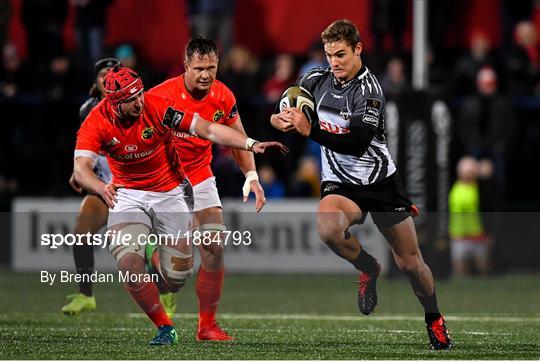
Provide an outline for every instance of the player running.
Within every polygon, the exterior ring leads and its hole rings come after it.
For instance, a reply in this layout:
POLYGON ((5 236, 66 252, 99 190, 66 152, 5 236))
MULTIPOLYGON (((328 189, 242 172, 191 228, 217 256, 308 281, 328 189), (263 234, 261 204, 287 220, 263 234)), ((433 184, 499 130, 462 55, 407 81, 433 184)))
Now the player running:
MULTIPOLYGON (((108 208, 105 202, 96 194, 87 193, 81 203, 74 230, 74 234, 93 234, 106 224, 108 213, 108 208)), ((95 81, 90 90, 90 98, 84 102, 80 109, 79 113, 81 124, 90 112, 105 96, 103 86, 103 82, 106 72, 114 66, 120 64, 118 60, 114 58, 105 58, 98 61, 94 64, 95 81)), ((96 307, 96 303, 92 288, 92 283, 88 278, 79 282, 79 292, 75 294, 69 295, 66 297, 72 301, 62 308, 62 312, 67 315, 76 315, 84 311, 93 311, 96 307)), ((93 272, 94 266, 94 257, 93 246, 86 244, 73 244, 73 254, 77 273, 83 275, 89 275, 93 272)), ((94 171, 98 178, 106 183, 110 182, 112 178, 106 158, 101 153, 98 157, 94 171)), ((75 180, 72 173, 69 182, 72 188, 80 194, 84 191, 75 180)))
POLYGON ((375 223, 390 244, 397 264, 409 279, 414 292, 425 311, 425 321, 432 349, 449 349, 452 345, 443 317, 439 312, 432 273, 424 261, 419 248, 414 224, 411 216, 418 212, 401 188, 394 164, 387 149, 384 131, 385 98, 378 80, 361 62, 362 45, 356 25, 347 20, 337 20, 327 27, 321 35, 330 68, 315 68, 297 82, 315 97, 316 111, 311 126, 305 115, 296 108, 289 108, 271 117, 271 124, 279 130, 286 131, 293 129, 321 144, 322 166, 321 200, 318 211, 318 234, 334 253, 348 261, 359 271, 358 305, 362 314, 370 314, 377 304, 376 284, 381 267, 375 258, 363 250, 358 240, 347 231, 352 224, 362 224, 370 211, 375 223))
POLYGON ((132 277, 124 284, 126 289, 159 330, 150 345, 168 345, 177 343, 178 337, 171 321, 160 302, 156 284, 170 292, 176 292, 186 283, 192 273, 193 256, 191 246, 185 236, 192 226, 192 188, 183 171, 177 154, 171 142, 172 131, 184 132, 197 135, 223 145, 262 154, 268 148, 277 148, 284 152, 288 150, 279 142, 258 142, 229 127, 208 122, 193 112, 175 109, 173 102, 155 95, 144 95, 142 81, 135 71, 126 67, 116 66, 106 73, 104 85, 107 96, 90 113, 79 129, 74 157, 74 176, 79 185, 89 191, 100 195, 109 207, 108 232, 118 236, 109 238, 109 249, 117 261, 119 272, 132 277), (150 274, 146 272, 144 243, 151 229, 159 235, 171 235, 159 243, 157 257, 151 264, 150 274), (107 184, 98 178, 92 170, 101 150, 106 153, 113 178, 112 182, 107 184), (154 276, 158 276, 158 282, 154 283, 154 276))
MULTIPOLYGON (((235 97, 228 87, 216 79, 219 59, 217 47, 214 41, 200 36, 190 40, 186 46, 184 63, 185 73, 178 77, 170 79, 151 89, 148 93, 155 94, 174 100, 176 108, 188 110, 214 122, 228 126, 244 134, 244 129, 238 113, 235 97)), ((185 132, 173 132, 175 146, 186 174, 193 186, 194 198, 194 220, 200 231, 220 232, 225 230, 221 204, 214 176, 210 166, 212 159, 212 142, 185 132)), ((197 274, 196 287, 199 310, 199 319, 196 340, 229 340, 234 339, 219 327, 215 319, 224 279, 224 268, 223 243, 211 243, 211 245, 198 245, 202 263, 197 274)), ((238 166, 246 178, 243 188, 243 200, 247 200, 250 190, 254 192, 256 197, 256 212, 260 211, 265 203, 264 191, 258 180, 253 154, 243 150, 233 149, 232 153, 238 166)), ((173 314, 176 307, 176 296, 172 294, 161 294, 162 300, 173 314)))

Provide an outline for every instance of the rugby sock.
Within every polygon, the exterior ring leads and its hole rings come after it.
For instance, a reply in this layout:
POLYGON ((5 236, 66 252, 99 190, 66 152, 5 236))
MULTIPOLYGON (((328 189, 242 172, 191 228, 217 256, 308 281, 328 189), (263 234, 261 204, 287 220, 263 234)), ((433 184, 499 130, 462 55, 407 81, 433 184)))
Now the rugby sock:
POLYGON ((151 258, 151 262, 152 266, 156 271, 158 278, 158 279, 157 283, 155 283, 158 289, 159 293, 163 294, 169 292, 170 288, 167 283, 164 277, 161 275, 160 270, 160 266, 159 255, 157 251, 152 254, 151 258))
POLYGON ((427 324, 429 324, 440 317, 441 315, 439 311, 438 306, 437 299, 435 291, 431 295, 427 296, 421 296, 415 292, 416 297, 417 297, 424 309, 425 313, 425 320, 427 324))
POLYGON ((158 290, 155 284, 151 282, 144 282, 137 288, 125 287, 135 301, 152 321, 157 327, 168 325, 172 326, 173 324, 171 320, 167 315, 164 308, 161 304, 159 298, 158 290))
POLYGON ((216 271, 207 271, 201 266, 199 269, 196 282, 196 293, 198 298, 199 312, 199 327, 207 325, 214 322, 216 313, 218 306, 222 289, 224 278, 224 269, 216 271))
POLYGON ((379 271, 379 267, 377 262, 375 258, 364 250, 362 249, 355 259, 352 262, 352 263, 356 269, 369 274, 377 273, 379 271))
MULTIPOLYGON (((88 275, 88 278, 82 278, 88 280, 94 269, 94 255, 93 246, 85 243, 81 245, 77 244, 73 245, 73 253, 77 274, 84 275, 88 275)), ((88 281, 82 281, 82 279, 79 283, 79 293, 83 294, 89 297, 93 296, 92 295, 92 282, 88 281)))

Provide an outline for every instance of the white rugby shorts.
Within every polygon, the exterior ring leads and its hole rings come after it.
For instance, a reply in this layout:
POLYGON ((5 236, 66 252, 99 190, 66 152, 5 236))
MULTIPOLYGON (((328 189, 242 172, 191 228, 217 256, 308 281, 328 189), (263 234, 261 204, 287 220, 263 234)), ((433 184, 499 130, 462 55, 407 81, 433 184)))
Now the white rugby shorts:
POLYGON ((215 177, 211 176, 193 187, 194 203, 194 211, 199 211, 207 208, 214 207, 222 207, 222 206, 218 192, 215 177))
POLYGON ((192 228, 193 222, 193 191, 190 183, 186 180, 173 189, 167 192, 158 192, 121 188, 117 190, 117 202, 113 209, 109 209, 108 228, 121 223, 141 223, 146 225, 157 234, 169 234, 181 236, 192 228))

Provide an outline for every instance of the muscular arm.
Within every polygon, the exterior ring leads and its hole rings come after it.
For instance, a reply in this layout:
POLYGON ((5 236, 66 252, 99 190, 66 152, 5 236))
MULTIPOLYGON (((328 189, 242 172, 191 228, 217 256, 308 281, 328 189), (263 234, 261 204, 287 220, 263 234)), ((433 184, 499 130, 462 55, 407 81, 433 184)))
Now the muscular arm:
POLYGON ((194 128, 196 135, 202 138, 218 144, 242 150, 246 150, 246 144, 248 137, 244 134, 230 127, 215 123, 209 122, 201 118, 198 118, 194 128))
POLYGON ((88 157, 77 157, 74 161, 74 169, 73 174, 76 182, 83 188, 89 192, 97 194, 100 194, 100 191, 104 188, 105 183, 99 179, 96 175, 93 170, 93 160, 88 157))
POLYGON ((101 196, 106 203, 111 208, 113 208, 116 201, 116 189, 123 186, 119 185, 107 184, 100 180, 93 171, 94 161, 88 157, 77 157, 74 161, 74 171, 73 173, 75 181, 82 187, 88 191, 101 196))
MULTIPOLYGON (((238 166, 244 175, 249 171, 254 171, 256 167, 255 168, 255 163, 253 154, 249 152, 242 150, 236 149, 232 149, 231 152, 238 166)), ((245 131, 242 124, 242 123, 239 117, 238 120, 230 125, 228 126, 245 135, 245 131)))

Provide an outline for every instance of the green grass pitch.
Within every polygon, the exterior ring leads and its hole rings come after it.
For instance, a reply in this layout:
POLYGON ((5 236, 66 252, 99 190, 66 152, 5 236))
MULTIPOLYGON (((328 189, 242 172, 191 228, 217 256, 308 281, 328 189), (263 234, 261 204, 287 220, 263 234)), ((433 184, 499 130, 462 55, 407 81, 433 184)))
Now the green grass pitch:
POLYGON ((60 312, 66 295, 75 291, 75 285, 41 285, 38 274, 16 274, 0 270, 0 359, 308 359, 540 359, 540 276, 531 274, 437 282, 439 301, 456 346, 450 351, 430 351, 420 308, 405 279, 391 280, 383 278, 379 284, 379 305, 372 316, 362 316, 357 310, 355 277, 351 275, 333 276, 228 275, 220 308, 219 324, 237 338, 235 342, 196 342, 196 299, 192 280, 179 294, 179 310, 174 319, 179 333, 179 345, 170 347, 151 347, 147 345, 154 333, 152 324, 137 308, 120 284, 97 284, 95 290, 98 306, 97 311, 74 317, 63 316, 60 312))

